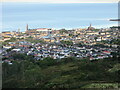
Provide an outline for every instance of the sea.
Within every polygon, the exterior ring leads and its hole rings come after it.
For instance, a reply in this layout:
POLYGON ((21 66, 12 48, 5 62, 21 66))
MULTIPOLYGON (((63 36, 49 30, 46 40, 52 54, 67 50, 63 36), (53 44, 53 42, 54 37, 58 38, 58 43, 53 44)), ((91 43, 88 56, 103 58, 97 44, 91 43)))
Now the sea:
POLYGON ((25 31, 27 23, 29 27, 29 29, 42 28, 49 28, 60 29, 64 28, 66 29, 83 28, 87 28, 91 23, 93 27, 98 28, 109 28, 109 27, 117 25, 119 23, 115 22, 109 21, 109 19, 117 19, 118 17, 118 3, 43 3, 19 2, 21 3, 15 2, 3 2, 5 3, 0 3, 0 8, 1 12, 0 19, 0 32, 3 31, 18 31, 16 30, 20 29, 20 31, 25 31))

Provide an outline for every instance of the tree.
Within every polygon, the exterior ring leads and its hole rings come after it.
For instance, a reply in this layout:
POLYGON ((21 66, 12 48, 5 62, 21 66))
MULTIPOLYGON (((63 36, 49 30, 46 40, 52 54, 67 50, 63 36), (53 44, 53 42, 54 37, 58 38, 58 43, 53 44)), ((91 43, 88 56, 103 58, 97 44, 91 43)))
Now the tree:
POLYGON ((29 65, 29 68, 26 70, 24 76, 25 74, 25 80, 26 80, 25 84, 28 88, 32 88, 39 87, 42 83, 44 76, 42 75, 41 68, 39 66, 35 65, 29 65), (33 69, 33 67, 34 67, 34 68, 33 69))
POLYGON ((68 41, 63 40, 59 42, 63 43, 61 44, 68 45, 73 45, 73 42, 68 40, 68 41))
POLYGON ((52 65, 56 65, 55 64, 57 61, 55 59, 48 57, 46 58, 45 58, 39 62, 39 65, 42 67, 47 67, 52 65))
POLYGON ((10 40, 6 40, 5 42, 14 42, 18 40, 14 37, 11 37, 10 40))
POLYGON ((93 38, 95 39, 95 43, 96 42, 98 38, 97 36, 93 38))
POLYGON ((68 31, 64 29, 61 29, 60 32, 61 34, 65 33, 68 33, 68 31))

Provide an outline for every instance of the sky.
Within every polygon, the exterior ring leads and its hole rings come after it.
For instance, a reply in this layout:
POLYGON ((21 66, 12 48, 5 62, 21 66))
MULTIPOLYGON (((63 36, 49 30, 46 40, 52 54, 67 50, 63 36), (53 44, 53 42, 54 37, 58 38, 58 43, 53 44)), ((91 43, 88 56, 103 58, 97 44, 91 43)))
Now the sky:
MULTIPOLYGON (((29 28, 52 28, 59 29, 64 28, 68 29, 79 28, 87 28, 91 22, 92 26, 93 26, 97 28, 109 28, 110 26, 117 25, 117 23, 115 22, 110 22, 109 19, 116 19, 118 16, 118 4, 116 3, 48 3, 24 2, 3 2, 2 5, 2 13, 0 17, 0 27, 3 27, 0 29, 0 33, 2 31, 16 31, 19 27, 21 31, 24 31, 27 23, 29 26, 29 28)), ((103 0, 106 1, 114 1, 112 0, 103 0)), ((50 0, 44 0, 47 1, 52 1, 50 0)), ((60 0, 58 1, 62 1, 64 0, 60 0)), ((72 1, 74 0, 70 0, 68 1, 72 1)), ((73 1, 77 1, 79 0, 75 0, 73 1)), ((83 1, 88 1, 86 0, 85 0, 83 1)), ((1 11, 1 6, 0 9, 1 11)), ((53 1, 55 0, 51 0, 53 1)))
POLYGON ((47 3, 118 3, 119 0, 2 0, 2 2, 34 2, 47 3))

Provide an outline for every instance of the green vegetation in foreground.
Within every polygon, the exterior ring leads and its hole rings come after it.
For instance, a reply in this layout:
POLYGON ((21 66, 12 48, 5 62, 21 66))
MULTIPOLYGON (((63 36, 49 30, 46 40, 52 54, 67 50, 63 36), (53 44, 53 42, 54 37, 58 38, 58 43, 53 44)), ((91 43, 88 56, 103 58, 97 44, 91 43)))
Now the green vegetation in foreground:
POLYGON ((104 60, 90 61, 86 59, 77 59, 72 57, 61 59, 63 60, 55 60, 51 58, 46 58, 43 60, 39 61, 35 61, 33 58, 26 60, 29 56, 27 58, 27 55, 24 59, 23 61, 22 58, 16 59, 17 60, 12 62, 14 63, 12 65, 6 64, 8 63, 3 63, 3 73, 2 71, 3 77, 3 88, 42 88, 40 89, 51 88, 57 89, 60 88, 68 88, 72 89, 72 88, 76 89, 85 88, 117 88, 120 86, 116 83, 119 82, 119 78, 120 66, 119 61, 117 57, 105 59, 104 60))
POLYGON ((118 83, 94 83, 81 87, 84 88, 118 88, 118 83))

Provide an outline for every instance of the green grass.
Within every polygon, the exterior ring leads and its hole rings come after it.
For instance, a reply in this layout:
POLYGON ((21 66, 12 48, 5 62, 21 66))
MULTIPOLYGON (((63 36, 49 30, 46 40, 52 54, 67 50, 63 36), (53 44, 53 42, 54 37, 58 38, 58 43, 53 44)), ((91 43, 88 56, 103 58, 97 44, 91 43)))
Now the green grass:
POLYGON ((117 65, 113 65, 115 66, 107 71, 111 72, 115 72, 120 70, 120 64, 115 64, 117 65))
POLYGON ((93 84, 89 84, 82 87, 83 88, 118 88, 118 83, 91 83, 93 84))

